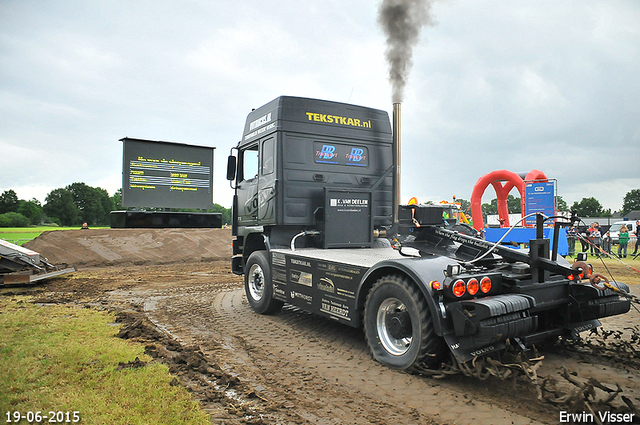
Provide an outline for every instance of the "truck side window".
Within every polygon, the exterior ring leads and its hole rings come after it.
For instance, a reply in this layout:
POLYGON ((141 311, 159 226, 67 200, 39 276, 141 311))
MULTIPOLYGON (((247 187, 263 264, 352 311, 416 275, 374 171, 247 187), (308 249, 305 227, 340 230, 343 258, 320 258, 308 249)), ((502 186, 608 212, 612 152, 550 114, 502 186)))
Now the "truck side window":
POLYGON ((271 138, 264 141, 262 145, 262 175, 268 175, 274 172, 274 163, 275 162, 274 155, 275 155, 274 148, 274 138, 271 138))
POLYGON ((248 148, 242 151, 242 174, 241 181, 249 180, 257 177, 258 171, 258 145, 256 145, 248 148))

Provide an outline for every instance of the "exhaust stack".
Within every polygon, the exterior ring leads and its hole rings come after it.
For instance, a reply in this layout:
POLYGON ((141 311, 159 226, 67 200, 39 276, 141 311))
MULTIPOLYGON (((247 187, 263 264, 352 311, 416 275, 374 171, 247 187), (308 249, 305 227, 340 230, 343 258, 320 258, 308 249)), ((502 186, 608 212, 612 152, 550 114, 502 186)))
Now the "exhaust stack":
POLYGON ((392 132, 393 144, 393 162, 394 166, 393 183, 393 223, 396 224, 399 222, 398 213, 399 206, 401 201, 400 193, 401 157, 401 103, 393 103, 393 128, 392 132))

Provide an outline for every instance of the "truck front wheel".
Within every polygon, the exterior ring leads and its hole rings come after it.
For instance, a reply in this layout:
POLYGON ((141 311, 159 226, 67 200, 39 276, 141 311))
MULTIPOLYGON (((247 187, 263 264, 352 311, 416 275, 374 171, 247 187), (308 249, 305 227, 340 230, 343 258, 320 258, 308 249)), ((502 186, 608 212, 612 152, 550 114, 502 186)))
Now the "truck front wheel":
POLYGON ((284 303, 273 298, 273 287, 271 277, 270 265, 268 259, 268 253, 265 251, 255 251, 249 257, 246 263, 245 271, 245 292, 249 303, 256 312, 262 314, 270 314, 280 310, 284 303))
POLYGON ((443 350, 443 340, 435 334, 429 309, 424 298, 413 284, 405 276, 391 275, 382 277, 374 284, 367 297, 364 312, 364 329, 367 342, 374 359, 393 368, 404 370, 410 370, 415 367, 423 364, 429 367, 436 367, 443 350))

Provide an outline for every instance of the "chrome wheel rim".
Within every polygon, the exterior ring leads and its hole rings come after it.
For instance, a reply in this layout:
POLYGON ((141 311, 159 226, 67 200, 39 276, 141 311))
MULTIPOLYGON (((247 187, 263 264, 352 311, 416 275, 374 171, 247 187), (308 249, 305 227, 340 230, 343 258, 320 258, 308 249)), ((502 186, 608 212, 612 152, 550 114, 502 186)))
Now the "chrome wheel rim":
POLYGON ((262 269, 259 265, 255 264, 250 268, 249 275, 248 286, 251 297, 256 301, 260 301, 263 297, 265 288, 264 287, 265 280, 264 273, 262 269))
POLYGON ((379 339, 386 351, 393 355, 398 356, 405 354, 410 349, 412 341, 412 329, 410 315, 405 305, 399 300, 395 298, 388 298, 382 302, 378 309, 376 321, 376 326, 379 339))

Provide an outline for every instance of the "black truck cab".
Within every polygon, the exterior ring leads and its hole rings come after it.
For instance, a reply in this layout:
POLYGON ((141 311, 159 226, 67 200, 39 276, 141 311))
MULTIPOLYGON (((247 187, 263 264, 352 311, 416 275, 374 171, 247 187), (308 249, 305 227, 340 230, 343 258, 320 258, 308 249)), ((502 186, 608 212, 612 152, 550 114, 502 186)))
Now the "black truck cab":
POLYGON ((233 231, 238 241, 234 247, 234 272, 241 273, 242 263, 248 259, 247 244, 251 251, 256 245, 288 246, 295 235, 305 230, 315 230, 322 233, 313 238, 305 238, 299 241, 301 247, 308 246, 324 247, 371 246, 374 240, 374 231, 389 228, 392 223, 392 175, 393 169, 392 146, 392 133, 388 115, 385 111, 328 101, 282 96, 251 112, 247 119, 242 137, 237 148, 237 171, 230 174, 235 178, 234 216, 233 231))

